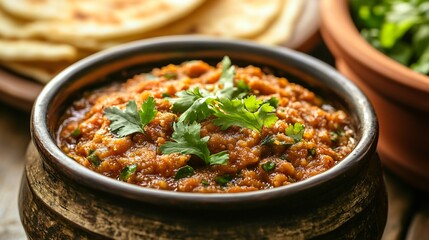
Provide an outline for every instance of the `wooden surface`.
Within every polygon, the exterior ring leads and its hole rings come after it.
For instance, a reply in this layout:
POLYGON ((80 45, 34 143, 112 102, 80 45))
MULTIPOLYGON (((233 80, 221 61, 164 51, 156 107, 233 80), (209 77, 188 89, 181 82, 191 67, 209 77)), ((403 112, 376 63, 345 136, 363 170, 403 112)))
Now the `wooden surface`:
POLYGON ((25 234, 20 222, 19 217, 17 204, 18 194, 24 163, 24 156, 27 145, 30 139, 29 124, 29 114, 20 112, 7 106, 0 104, 0 240, 19 239, 25 239, 25 234))
MULTIPOLYGON (((20 222, 17 206, 17 199, 24 163, 24 156, 27 145, 30 139, 29 126, 29 114, 22 112, 0 103, 0 240, 18 239, 26 239, 23 229, 20 222)), ((389 203, 389 208, 388 223, 383 236, 383 240, 395 240, 399 239, 412 240, 429 240, 429 193, 424 193, 414 189, 385 170, 385 177, 388 191, 389 203)), ((314 54, 319 55, 328 56, 321 59, 329 62, 331 60, 323 47, 314 54)))

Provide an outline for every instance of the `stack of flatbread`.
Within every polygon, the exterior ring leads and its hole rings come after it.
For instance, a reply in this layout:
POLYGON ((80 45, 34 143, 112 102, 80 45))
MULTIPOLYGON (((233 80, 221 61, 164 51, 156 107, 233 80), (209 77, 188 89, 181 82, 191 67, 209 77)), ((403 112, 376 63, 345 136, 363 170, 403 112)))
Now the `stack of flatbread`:
POLYGON ((159 36, 183 34, 191 34, 208 35, 226 38, 249 39, 265 44, 278 45, 289 40, 293 31, 294 24, 302 9, 303 0, 148 0, 0 0, 0 65, 25 76, 45 83, 60 71, 72 63, 90 54, 125 42, 159 36))

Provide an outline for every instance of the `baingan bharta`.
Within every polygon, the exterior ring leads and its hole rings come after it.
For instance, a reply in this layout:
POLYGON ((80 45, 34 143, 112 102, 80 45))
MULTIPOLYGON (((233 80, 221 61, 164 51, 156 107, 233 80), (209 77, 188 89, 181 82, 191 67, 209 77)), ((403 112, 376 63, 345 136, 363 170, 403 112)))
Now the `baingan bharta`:
POLYGON ((145 73, 138 74, 125 82, 111 84, 95 90, 87 91, 68 108, 57 129, 57 144, 69 156, 82 165, 108 177, 145 187, 174 191, 210 193, 221 192, 242 192, 266 189, 292 184, 328 170, 348 155, 356 145, 356 134, 350 116, 303 86, 290 82, 285 78, 266 73, 256 66, 237 67, 232 65, 229 58, 225 57, 216 67, 199 60, 188 61, 178 65, 171 64, 145 73))

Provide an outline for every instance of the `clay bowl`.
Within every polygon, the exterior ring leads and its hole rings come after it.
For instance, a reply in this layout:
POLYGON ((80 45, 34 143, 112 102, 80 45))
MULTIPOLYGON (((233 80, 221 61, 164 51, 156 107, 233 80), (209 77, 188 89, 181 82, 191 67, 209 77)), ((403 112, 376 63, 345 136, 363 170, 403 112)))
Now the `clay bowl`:
POLYGON ((428 139, 429 133, 429 77, 415 72, 391 59, 375 49, 362 38, 353 22, 350 14, 348 1, 324 0, 321 4, 321 29, 323 38, 336 59, 337 69, 359 86, 370 99, 373 104, 380 123, 380 140, 378 146, 378 151, 383 164, 405 180, 416 187, 429 191, 429 143, 428 139))
POLYGON ((329 66, 306 55, 282 48, 270 48, 247 42, 220 40, 205 38, 176 37, 147 40, 126 45, 93 55, 73 65, 61 73, 45 87, 35 103, 31 121, 33 143, 29 146, 25 171, 20 192, 19 205, 22 222, 30 239, 102 239, 106 238, 125 239, 140 238, 145 239, 261 239, 270 238, 369 239, 380 238, 386 221, 387 203, 380 162, 376 153, 378 130, 377 121, 370 103, 360 90, 329 66), (286 76, 293 81, 298 81, 334 99, 352 115, 358 135, 358 144, 351 154, 329 171, 297 183, 273 189, 245 193, 213 194, 183 193, 144 188, 105 177, 85 168, 66 156, 55 144, 55 129, 59 118, 75 93, 81 92, 84 88, 105 83, 111 79, 125 79, 131 75, 170 63, 179 63, 185 60, 201 59, 211 63, 217 63, 226 54, 238 65, 254 65, 269 69, 277 75, 286 76))

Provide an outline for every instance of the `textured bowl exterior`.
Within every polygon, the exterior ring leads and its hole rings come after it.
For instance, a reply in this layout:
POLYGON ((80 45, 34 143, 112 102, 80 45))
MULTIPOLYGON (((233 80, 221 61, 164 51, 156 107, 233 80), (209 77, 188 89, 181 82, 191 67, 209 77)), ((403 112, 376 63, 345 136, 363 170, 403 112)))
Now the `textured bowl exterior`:
POLYGON ((429 77, 415 72, 389 58, 372 47, 361 37, 350 16, 348 1, 323 0, 321 4, 321 29, 322 35, 330 51, 334 54, 339 71, 361 88, 370 99, 374 106, 380 123, 380 137, 378 149, 382 163, 415 187, 429 191, 429 163, 428 159, 429 153, 428 143, 429 129, 429 77))
POLYGON ((288 49, 263 47, 249 42, 220 40, 204 38, 175 37, 153 39, 130 44, 97 54, 77 63, 64 71, 45 87, 34 105, 31 123, 33 140, 27 152, 27 162, 20 193, 20 214, 25 229, 30 239, 62 238, 69 239, 207 239, 305 239, 309 238, 324 239, 379 239, 383 231, 387 215, 387 201, 380 164, 376 151, 378 128, 376 117, 369 102, 360 90, 324 63, 288 49), (284 187, 247 193, 215 194, 182 193, 143 188, 105 177, 85 168, 63 154, 54 142, 55 127, 63 108, 74 93, 95 84, 102 84, 107 75, 121 76, 133 73, 136 65, 139 72, 170 62, 199 59, 215 63, 225 55, 229 55, 234 63, 247 65, 251 64, 268 68, 279 74, 290 74, 315 87, 328 91, 340 101, 351 113, 358 126, 359 141, 352 153, 331 170, 303 181, 284 187))

